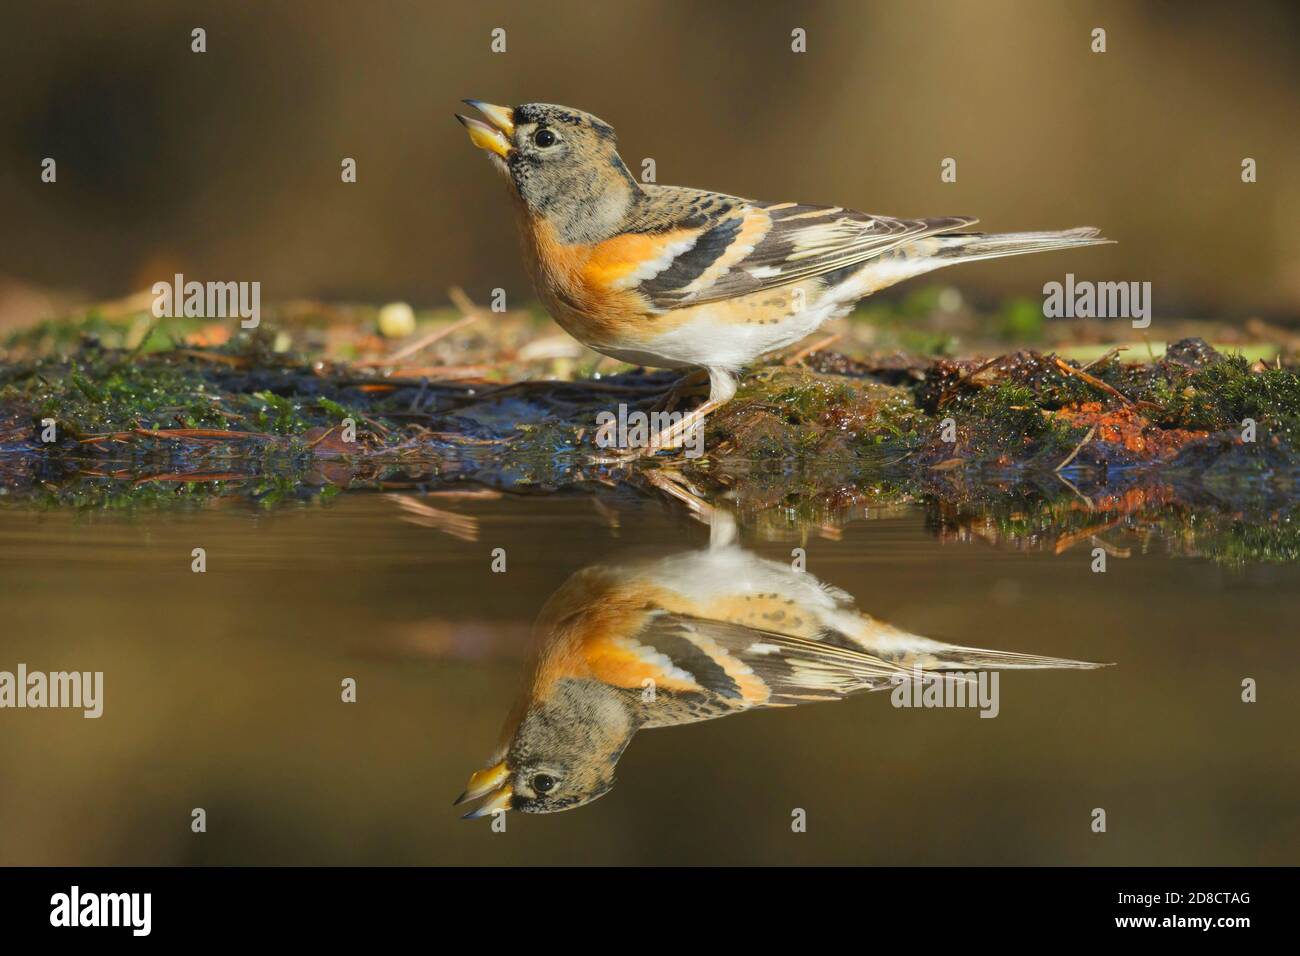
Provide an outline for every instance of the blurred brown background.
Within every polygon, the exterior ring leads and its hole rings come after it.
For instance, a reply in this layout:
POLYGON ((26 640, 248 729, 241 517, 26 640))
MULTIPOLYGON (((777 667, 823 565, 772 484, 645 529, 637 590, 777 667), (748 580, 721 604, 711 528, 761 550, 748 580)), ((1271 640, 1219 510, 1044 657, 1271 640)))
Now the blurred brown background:
MULTIPOLYGON (((481 301, 494 286, 530 298, 502 185, 451 117, 465 95, 506 103, 540 99, 584 107, 616 125, 629 166, 654 156, 659 181, 714 188, 756 197, 831 203, 898 215, 976 214, 993 231, 1097 225, 1120 245, 1090 251, 1079 278, 1153 281, 1156 315, 1293 317, 1300 312, 1300 124, 1300 7, 1293 3, 901 2, 783 4, 656 2, 510 4, 480 2, 7 3, 0 44, 0 323, 51 311, 50 290, 87 297, 122 296, 178 271, 196 279, 261 280, 264 302, 299 296, 438 305, 454 283, 481 301), (40 162, 47 155, 58 160, 58 185, 40 183, 40 162), (359 183, 340 183, 340 160, 357 158, 359 183), (206 28, 208 53, 190 53, 190 29, 206 28), (958 159, 958 182, 939 181, 942 158, 958 159), (1090 30, 1106 28, 1108 53, 1090 52, 1090 30), (1257 159, 1259 182, 1242 184, 1239 163, 1257 159), (789 51, 793 27, 807 30, 808 53, 789 51), (492 28, 507 29, 507 53, 489 51, 492 28)), ((957 269, 944 276, 978 298, 1036 292, 1067 271, 1058 257, 1030 257, 957 269)))

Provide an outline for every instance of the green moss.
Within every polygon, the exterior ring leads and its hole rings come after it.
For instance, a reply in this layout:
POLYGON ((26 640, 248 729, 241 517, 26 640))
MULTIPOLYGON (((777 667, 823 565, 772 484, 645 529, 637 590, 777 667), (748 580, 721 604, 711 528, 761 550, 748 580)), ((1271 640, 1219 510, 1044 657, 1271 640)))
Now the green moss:
MULTIPOLYGON (((149 354, 87 346, 70 359, 0 365, 0 433, 21 449, 35 446, 26 423, 53 416, 61 423, 60 437, 179 426, 287 436, 291 440, 164 440, 140 436, 88 446, 68 441, 1 459, 0 497, 84 509, 198 507, 206 500, 234 496, 265 508, 322 497, 317 486, 332 481, 359 483, 381 473, 406 481, 472 480, 509 487, 562 488, 581 480, 598 412, 621 400, 648 411, 657 398, 658 378, 637 372, 617 381, 613 390, 542 384, 478 398, 447 383, 380 382, 360 370, 313 365, 277 352, 268 338, 253 337, 195 358, 179 351, 149 354), (362 426, 364 452, 326 466, 338 447, 315 448, 307 438, 349 417, 362 426), (247 473, 247 480, 183 481, 190 475, 247 473)), ((867 376, 865 363, 760 368, 743 379, 736 399, 708 419, 706 457, 694 462, 667 455, 631 466, 658 468, 670 460, 776 531, 834 520, 854 509, 933 495, 944 505, 932 520, 946 523, 951 505, 977 501, 983 509, 980 528, 1003 538, 1038 541, 1104 524, 1051 472, 1087 432, 1044 412, 1083 400, 1117 408, 1118 400, 1032 351, 1011 353, 969 379, 978 362, 937 361, 927 367, 895 364, 867 376), (942 442, 940 422, 957 419, 958 442, 942 442), (933 469, 955 457, 970 467, 933 469)), ((1227 360, 1195 370, 1173 362, 1141 366, 1108 360, 1089 372, 1138 402, 1158 426, 1225 430, 1219 437, 1190 445, 1179 463, 1209 498, 1232 503, 1223 526, 1204 533, 1208 521, 1193 510, 1170 526, 1171 541, 1197 537, 1196 547, 1225 561, 1298 560, 1294 526, 1230 529, 1251 486, 1275 483, 1296 463, 1298 442, 1264 440, 1267 432, 1290 429, 1300 417, 1300 391, 1294 371, 1253 370, 1243 361, 1227 360), (1229 432, 1250 416, 1260 424, 1260 441, 1244 446, 1229 432)))
POLYGON ((842 407, 854 399, 854 391, 848 383, 827 380, 800 370, 782 370, 757 373, 743 383, 739 397, 743 400, 758 401, 778 412, 791 424, 806 424, 815 422, 835 408, 842 407))
POLYGON ((576 448, 578 428, 568 423, 551 421, 538 424, 521 424, 509 444, 509 455, 533 466, 553 461, 556 456, 571 452, 576 448))
POLYGON ((234 441, 240 432, 261 432, 292 437, 318 426, 330 427, 349 417, 360 424, 366 418, 386 424, 383 412, 374 408, 387 394, 370 395, 326 384, 312 367, 291 364, 283 355, 259 364, 250 359, 238 361, 199 360, 173 353, 140 356, 92 347, 83 348, 71 360, 49 359, 0 367, 0 411, 29 416, 34 426, 47 417, 55 420, 60 438, 80 438, 134 430, 207 429, 230 432, 234 441))
POLYGON ((1284 520, 1275 519, 1266 522, 1246 523, 1235 521, 1225 524, 1216 535, 1202 535, 1202 551, 1209 557, 1221 563, 1236 566, 1243 566, 1249 563, 1294 563, 1300 561, 1300 519, 1293 513, 1284 520))
POLYGON ((969 399, 958 406, 962 415, 974 428, 1002 438, 1034 438, 1049 430, 1050 426, 1039 410, 1037 396, 1030 388, 1009 382, 999 382, 990 386, 976 390, 969 399))
POLYGON ((1240 429, 1246 418, 1254 420, 1261 429, 1293 439, 1300 437, 1300 378, 1294 370, 1271 368, 1254 371, 1244 358, 1232 357, 1186 375, 1182 382, 1171 383, 1160 395, 1162 408, 1156 420, 1168 427, 1211 430, 1240 429))
POLYGON ((851 457, 867 447, 903 441, 920 428, 925 416, 917 410, 907 390, 865 379, 821 374, 797 367, 773 367, 756 371, 743 382, 735 401, 709 419, 709 447, 724 446, 730 455, 742 451, 748 459, 811 459, 825 457, 851 457))
POLYGON ((64 480, 47 480, 34 485, 28 494, 20 497, 0 495, 0 506, 20 506, 25 509, 48 510, 70 509, 75 511, 104 512, 190 511, 209 507, 218 499, 237 499, 264 509, 291 503, 327 502, 342 489, 332 485, 307 484, 307 466, 282 459, 259 475, 251 474, 244 480, 180 481, 156 481, 111 478, 84 474, 73 475, 64 480))
POLYGON ((291 399, 280 396, 268 391, 260 391, 252 394, 252 398, 261 403, 255 414, 256 423, 260 430, 276 434, 291 435, 301 434, 312 424, 303 414, 303 406, 291 399))
POLYGON ((116 363, 102 355, 90 353, 69 364, 44 363, 7 375, 8 380, 0 392, 0 402, 17 402, 33 409, 35 418, 54 418, 63 432, 81 436, 140 428, 182 427, 224 427, 229 416, 217 406, 206 382, 176 367, 162 364, 116 363))

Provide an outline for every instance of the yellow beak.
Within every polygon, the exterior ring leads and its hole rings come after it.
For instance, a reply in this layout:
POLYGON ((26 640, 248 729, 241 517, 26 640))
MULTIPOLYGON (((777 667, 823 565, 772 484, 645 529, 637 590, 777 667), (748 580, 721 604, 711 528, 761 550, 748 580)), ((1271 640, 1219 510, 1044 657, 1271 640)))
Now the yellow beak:
POLYGON ((467 788, 454 803, 453 806, 459 805, 467 801, 479 798, 501 787, 509 777, 509 771, 504 761, 472 773, 467 788))
POLYGON ((494 814, 498 811, 506 811, 510 810, 513 793, 512 785, 507 784, 493 794, 477 808, 463 815, 462 819, 477 819, 494 814))
POLYGON ((488 124, 456 113, 456 118, 467 128, 472 143, 477 147, 491 152, 504 160, 512 149, 510 139, 514 131, 513 112, 511 108, 494 105, 477 100, 465 100, 464 102, 478 110, 488 119, 488 124))
POLYGON ((464 815, 462 819, 476 819, 493 814, 499 810, 510 810, 513 793, 513 788, 508 782, 510 772, 503 761, 471 774, 467 790, 456 800, 454 806, 487 795, 488 799, 478 807, 464 815))

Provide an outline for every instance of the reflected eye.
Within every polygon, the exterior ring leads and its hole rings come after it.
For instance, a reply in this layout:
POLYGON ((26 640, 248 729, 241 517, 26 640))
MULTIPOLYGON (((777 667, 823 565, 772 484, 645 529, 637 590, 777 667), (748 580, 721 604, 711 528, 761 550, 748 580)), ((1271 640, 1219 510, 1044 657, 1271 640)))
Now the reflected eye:
POLYGON ((547 774, 539 773, 532 778, 531 785, 535 792, 542 794, 547 793, 553 789, 556 784, 556 779, 547 774))
MULTIPOLYGON (((535 145, 541 148, 546 148, 552 146, 557 142, 557 138, 551 130, 543 128, 536 131, 532 138, 535 145)), ((552 785, 555 782, 548 777, 552 785)))

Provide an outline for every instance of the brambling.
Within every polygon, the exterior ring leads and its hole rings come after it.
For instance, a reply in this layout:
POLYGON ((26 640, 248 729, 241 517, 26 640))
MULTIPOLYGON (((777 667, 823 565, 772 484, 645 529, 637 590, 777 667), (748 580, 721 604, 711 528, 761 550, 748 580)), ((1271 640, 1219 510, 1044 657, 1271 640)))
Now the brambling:
POLYGON ((563 329, 592 349, 620 360, 653 367, 706 369, 710 384, 709 399, 641 449, 674 447, 686 433, 735 394, 738 372, 761 356, 799 341, 830 319, 847 314, 859 299, 908 278, 956 263, 1106 243, 1094 229, 996 234, 960 232, 978 221, 965 215, 920 220, 871 215, 836 206, 762 202, 704 190, 637 182, 618 154, 613 127, 590 114, 564 106, 536 103, 507 107, 466 99, 488 122, 457 115, 472 140, 507 178, 518 213, 528 266, 544 304, 563 329))
POLYGON ((536 623, 538 647, 522 691, 503 728, 499 746, 456 802, 486 798, 466 819, 512 809, 528 813, 550 813, 584 805, 610 791, 617 762, 637 730, 687 724, 761 708, 785 707, 890 687, 921 674, 1033 668, 1093 668, 1103 664, 951 645, 905 632, 856 609, 852 596, 788 565, 758 557, 723 534, 707 549, 624 566, 602 564, 576 572, 547 602, 536 623))

